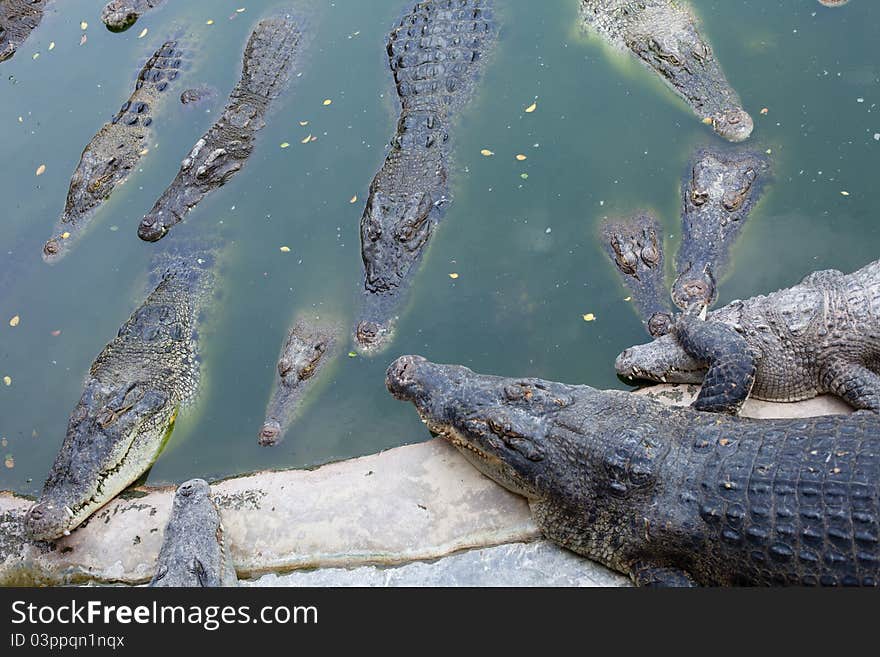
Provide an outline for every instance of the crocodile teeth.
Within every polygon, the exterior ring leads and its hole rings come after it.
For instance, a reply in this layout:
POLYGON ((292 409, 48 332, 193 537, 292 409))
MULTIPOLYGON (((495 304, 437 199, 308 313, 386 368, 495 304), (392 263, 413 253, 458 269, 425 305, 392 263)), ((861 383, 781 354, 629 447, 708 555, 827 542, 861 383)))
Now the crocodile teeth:
POLYGON ((64 509, 68 514, 71 518, 73 518, 75 514, 69 506, 65 506, 64 509))
POLYGON ((69 536, 71 532, 68 530, 64 530, 63 535, 65 536, 69 536))

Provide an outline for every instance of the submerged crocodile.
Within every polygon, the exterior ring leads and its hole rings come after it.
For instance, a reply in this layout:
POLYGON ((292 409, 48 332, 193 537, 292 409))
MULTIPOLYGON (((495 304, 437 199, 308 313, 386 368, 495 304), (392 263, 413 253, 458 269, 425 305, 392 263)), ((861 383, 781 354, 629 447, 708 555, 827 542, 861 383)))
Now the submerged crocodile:
POLYGON ((880 261, 876 261, 849 275, 833 270, 815 272, 793 287, 742 301, 738 300, 708 314, 705 322, 689 315, 680 316, 669 333, 647 344, 631 347, 618 356, 615 366, 619 375, 626 378, 677 383, 704 383, 694 406, 705 410, 736 412, 748 396, 770 401, 797 401, 825 393, 837 395, 856 408, 880 413, 880 261))
POLYGON ((527 498, 535 521, 547 539, 630 576, 636 584, 676 586, 711 585, 880 585, 880 417, 868 414, 792 419, 758 420, 703 413, 685 408, 670 408, 642 396, 532 379, 518 379, 479 375, 461 366, 433 364, 417 356, 403 356, 390 366, 385 383, 396 398, 413 403, 430 430, 445 437, 481 472, 509 490, 527 498))
POLYGON ((492 47, 495 37, 487 0, 431 0, 417 4, 390 33, 387 52, 400 104, 397 130, 384 163, 372 182, 360 225, 362 254, 365 270, 363 307, 355 331, 355 338, 360 349, 369 352, 378 351, 389 343, 399 307, 441 215, 441 207, 449 201, 449 128, 454 115, 470 99, 482 59, 492 47))
POLYGON ((277 374, 272 394, 258 438, 258 443, 265 446, 277 444, 294 419, 299 403, 308 384, 335 354, 338 348, 338 329, 330 323, 319 320, 305 319, 297 319, 290 330, 281 351, 277 365, 277 374))
POLYGON ((101 18, 107 28, 114 32, 120 32, 125 30, 135 23, 140 16, 158 6, 164 4, 165 0, 112 0, 102 9, 101 18))
POLYGON ((30 34, 40 23, 46 6, 51 0, 0 0, 0 62, 10 59, 30 34))
POLYGON ((158 241, 209 193, 223 185, 240 170, 253 151, 257 132, 265 125, 264 118, 271 103, 283 90, 297 54, 301 47, 302 33, 294 21, 288 17, 275 17, 260 21, 250 36, 244 52, 241 78, 232 90, 222 115, 210 129, 195 145, 183 161, 178 174, 138 226, 138 236, 145 241, 158 241))
POLYGON ((152 133, 151 126, 158 101, 171 82, 177 78, 181 67, 181 51, 176 40, 165 43, 150 57, 138 75, 134 91, 110 122, 104 125, 85 148, 71 180, 66 202, 62 215, 53 231, 53 235, 43 246, 43 259, 51 264, 63 257, 88 224, 95 212, 120 184, 124 183, 147 151, 152 133))
POLYGON ((170 517, 165 529, 156 572, 150 583, 154 587, 228 587, 237 586, 237 578, 229 551, 224 541, 224 534, 219 511, 211 498, 209 485, 203 479, 192 479, 180 485, 175 493, 170 517))
POLYGON ((81 398, 70 417, 66 435, 37 503, 28 512, 24 522, 32 539, 51 540, 67 534, 148 470, 158 456, 172 430, 179 408, 195 398, 199 384, 199 362, 197 350, 197 324, 212 295, 214 286, 215 246, 181 239, 156 254, 152 268, 152 291, 143 303, 120 328, 117 335, 102 351, 91 366, 81 398))
POLYGON ((581 15, 584 25, 619 50, 630 52, 657 74, 687 103, 698 117, 712 126, 715 132, 727 140, 736 142, 748 139, 753 129, 753 120, 745 110, 735 90, 731 87, 710 47, 699 31, 697 19, 687 5, 679 0, 581 0, 581 15))

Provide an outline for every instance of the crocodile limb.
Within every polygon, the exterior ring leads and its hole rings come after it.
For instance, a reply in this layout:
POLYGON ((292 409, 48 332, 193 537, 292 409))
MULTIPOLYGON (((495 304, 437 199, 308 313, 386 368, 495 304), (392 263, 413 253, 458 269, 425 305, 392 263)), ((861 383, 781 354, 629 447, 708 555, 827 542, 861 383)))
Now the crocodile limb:
POLYGON ((241 78, 232 90, 222 115, 204 136, 198 141, 185 158, 177 175, 138 226, 138 236, 145 241, 158 241, 209 193, 223 185, 240 170, 253 151, 257 133, 265 125, 264 118, 272 102, 283 90, 302 44, 302 32, 290 16, 269 18, 260 21, 251 34, 244 51, 241 78))
POLYGON ((171 82, 178 77, 182 63, 182 52, 175 39, 164 43, 148 60, 138 75, 134 91, 110 122, 104 125, 85 148, 71 180, 66 202, 61 218, 53 230, 52 236, 43 246, 43 259, 48 263, 54 263, 66 255, 91 221, 94 214, 115 189, 126 181, 148 149, 154 115, 160 100, 171 82))
POLYGON ((650 335, 657 337, 667 332, 672 318, 672 312, 664 282, 664 264, 661 227, 652 215, 640 214, 628 221, 607 221, 602 224, 603 245, 609 257, 621 275, 623 283, 630 292, 635 307, 643 323, 650 335))
POLYGON ((119 330, 117 335, 101 352, 91 366, 80 400, 71 414, 66 434, 37 503, 29 509, 25 521, 28 533, 34 540, 51 540, 67 534, 147 471, 158 456, 171 432, 180 407, 194 401, 199 387, 198 324, 211 299, 215 285, 215 245, 187 239, 175 241, 154 256, 151 273, 152 291, 119 330))
POLYGON ((359 349, 367 353, 378 352, 390 343, 399 309, 441 214, 441 207, 449 201, 449 127, 454 116, 472 96, 481 61, 491 48, 495 39, 488 0, 429 0, 417 4, 390 33, 387 52, 401 108, 396 131, 384 164, 372 182, 360 226, 362 253, 365 271, 363 304, 354 334, 359 349))
POLYGON ((880 417, 870 414, 763 420, 699 412, 689 408, 671 408, 656 401, 621 391, 605 391, 531 378, 509 378, 481 375, 461 366, 433 364, 417 356, 403 356, 389 367, 385 384, 396 399, 413 403, 429 430, 444 437, 480 472, 528 501, 534 521, 544 536, 568 549, 628 575, 638 584, 674 586, 789 585, 880 586, 880 417))
POLYGON ((0 0, 0 62, 10 59, 35 28, 40 24, 45 8, 51 0, 0 0))
POLYGON ((737 142, 749 138, 753 128, 753 120, 744 109, 738 96, 727 80, 711 48, 700 32, 696 18, 689 6, 679 0, 581 0, 581 15, 584 25, 621 51, 628 51, 661 77, 674 92, 688 104, 695 114, 707 124, 711 124, 716 133, 730 141, 737 142))
POLYGON ((277 364, 277 374, 263 424, 258 437, 258 444, 265 446, 278 444, 294 419, 305 391, 321 370, 325 368, 328 362, 333 360, 339 351, 339 328, 331 322, 309 318, 298 318, 293 324, 282 347, 277 364))
POLYGON ((110 31, 121 32, 127 29, 137 21, 140 16, 157 7, 164 4, 165 0, 111 0, 103 9, 101 13, 101 19, 110 31))
POLYGON ((672 287, 672 300, 683 311, 695 305, 702 307, 711 306, 718 298, 717 284, 725 273, 730 251, 763 191, 764 183, 769 174, 769 163, 764 155, 749 150, 704 148, 696 151, 682 184, 682 237, 676 260, 676 278, 672 287))
POLYGON ((229 549, 224 540, 224 532, 219 511, 210 496, 210 486, 203 479, 192 479, 180 485, 174 496, 170 518, 165 528, 155 574, 150 583, 151 587, 232 587, 238 584, 229 549))

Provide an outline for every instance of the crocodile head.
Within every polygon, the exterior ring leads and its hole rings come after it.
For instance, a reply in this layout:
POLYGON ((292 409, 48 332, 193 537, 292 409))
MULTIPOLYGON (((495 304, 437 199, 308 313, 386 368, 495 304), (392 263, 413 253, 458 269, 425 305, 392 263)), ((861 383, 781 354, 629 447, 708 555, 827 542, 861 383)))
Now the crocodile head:
POLYGON ((478 374, 462 366, 434 364, 419 356, 402 356, 390 365, 386 375, 386 386, 395 398, 413 403, 429 429, 447 439, 481 472, 509 490, 532 500, 547 498, 550 487, 570 478, 570 461, 564 440, 550 433, 553 417, 564 407, 570 404, 570 386, 531 379, 514 380, 478 374))
POLYGON ((136 22, 140 14, 136 7, 136 3, 131 0, 111 0, 103 9, 101 13, 101 19, 109 30, 113 32, 121 32, 127 29, 136 22))
POLYGON ((171 403, 166 393, 146 383, 106 385, 92 377, 87 383, 82 396, 70 418, 66 436, 38 502, 27 511, 24 526, 33 540, 52 540, 67 534, 134 481, 153 463, 173 426, 177 411, 176 405, 171 403))
POLYGON ((615 368, 618 376, 627 381, 642 380, 667 383, 701 383, 708 368, 688 355, 672 334, 668 333, 648 343, 632 347, 622 352, 615 361, 615 368))

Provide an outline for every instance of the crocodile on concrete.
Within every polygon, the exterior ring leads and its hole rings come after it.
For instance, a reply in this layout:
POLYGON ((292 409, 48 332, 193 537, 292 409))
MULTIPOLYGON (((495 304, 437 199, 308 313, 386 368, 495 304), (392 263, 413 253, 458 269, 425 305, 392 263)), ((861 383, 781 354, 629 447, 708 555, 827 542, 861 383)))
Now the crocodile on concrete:
POLYGON ((241 77, 231 92, 223 114, 183 160, 178 174, 138 226, 138 236, 145 241, 158 241, 209 193, 223 185, 240 170, 253 151, 257 132, 265 125, 264 118, 272 102, 283 90, 302 44, 302 31, 289 16, 268 18, 260 21, 250 36, 244 51, 241 77))
POLYGON ((602 241, 607 253, 621 275, 641 319, 649 333, 656 337, 666 333, 672 318, 672 309, 665 291, 662 239, 662 230, 656 218, 644 213, 626 221, 607 221, 602 224, 602 241))
POLYGON ((704 123, 711 124, 715 132, 727 140, 737 142, 749 138, 753 128, 753 120, 744 109, 738 96, 727 80, 711 48, 700 32, 697 19, 688 5, 680 0, 581 0, 581 15, 584 25, 620 51, 628 51, 661 77, 674 92, 685 101, 704 123))
POLYGON ((363 306, 354 332, 358 348, 367 353, 376 352, 389 344, 399 309, 441 214, 442 206, 449 202, 449 128, 454 116, 472 96, 482 60, 492 47, 495 37, 488 0, 430 0, 417 4, 389 34, 387 53, 400 104, 397 128, 384 163, 372 182, 360 226, 362 254, 365 269, 363 306))
POLYGON ((170 517, 164 531, 163 542, 159 553, 156 572, 150 583, 154 587, 234 587, 238 583, 230 552, 224 541, 224 532, 219 511, 212 499, 210 486, 203 479, 192 479, 180 485, 175 493, 170 517))
POLYGON ((258 436, 258 443, 265 446, 277 444, 285 433, 294 419, 305 391, 316 376, 334 358, 339 346, 339 329, 330 322, 309 317, 297 319, 292 326, 282 347, 277 364, 277 371, 272 394, 266 410, 265 419, 258 436))
POLYGON ((10 59, 30 34, 40 23, 46 6, 51 0, 0 0, 0 62, 10 59))
POLYGON ((101 13, 101 19, 108 29, 114 32, 120 32, 126 30, 137 21, 140 16, 157 7, 164 4, 165 0, 111 0, 103 9, 101 13))
POLYGON ((704 383, 694 406, 706 410, 736 412, 748 395, 767 401, 796 401, 810 398, 822 393, 837 395, 857 409, 880 412, 880 261, 876 261, 851 274, 830 270, 814 272, 794 287, 741 301, 737 300, 706 315, 706 322, 687 314, 679 316, 669 334, 626 350, 619 355, 615 364, 618 375, 625 378, 676 383, 704 383))
POLYGON ((687 408, 671 408, 638 395, 544 381, 479 375, 462 366, 433 364, 418 356, 403 356, 390 365, 385 384, 396 398, 413 403, 430 430, 446 438, 482 473, 508 489, 527 498, 536 524, 546 538, 631 577, 636 584, 657 586, 730 585, 880 585, 880 418, 872 414, 779 420, 759 420, 704 413, 687 408))
POLYGON ((677 276, 672 288, 672 300, 680 309, 687 309, 696 304, 703 307, 711 305, 717 300, 717 283, 724 274, 731 249, 760 196, 769 173, 769 162, 764 155, 750 150, 703 148, 697 151, 682 183, 682 239, 676 259, 677 276))
POLYGON ((154 115, 160 100, 171 83, 178 77, 182 63, 182 52, 176 39, 164 43, 147 61, 138 75, 134 91, 110 122, 105 124, 86 146, 71 180, 66 202, 61 218, 53 230, 52 237, 43 245, 43 259, 49 263, 56 262, 69 252, 73 244, 90 222, 95 212, 114 191, 119 186, 125 182, 149 149, 154 115))
POLYGON ((151 286, 155 287, 143 303, 120 328, 117 335, 102 351, 91 366, 80 400, 71 414, 66 435, 37 502, 28 512, 24 522, 32 539, 51 540, 67 534, 147 471, 158 456, 173 428, 179 408, 195 399, 199 384, 198 321, 212 296, 215 279, 216 245, 188 239, 179 239, 153 257, 151 286))

